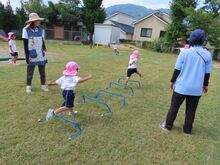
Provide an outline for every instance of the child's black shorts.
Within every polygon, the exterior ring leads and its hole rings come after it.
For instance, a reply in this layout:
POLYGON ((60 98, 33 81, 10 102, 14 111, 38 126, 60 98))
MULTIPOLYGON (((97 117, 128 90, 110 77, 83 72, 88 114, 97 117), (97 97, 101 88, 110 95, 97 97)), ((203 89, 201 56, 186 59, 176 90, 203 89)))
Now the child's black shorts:
POLYGON ((127 77, 130 77, 132 74, 137 73, 137 69, 135 68, 129 68, 127 71, 127 77))
POLYGON ((62 108, 64 106, 68 108, 73 108, 74 106, 75 92, 74 94, 73 90, 64 90, 62 94, 63 94, 64 101, 62 105, 62 108))
POLYGON ((11 56, 16 56, 14 57, 18 56, 18 52, 13 52, 15 53, 11 53, 10 52, 11 56))

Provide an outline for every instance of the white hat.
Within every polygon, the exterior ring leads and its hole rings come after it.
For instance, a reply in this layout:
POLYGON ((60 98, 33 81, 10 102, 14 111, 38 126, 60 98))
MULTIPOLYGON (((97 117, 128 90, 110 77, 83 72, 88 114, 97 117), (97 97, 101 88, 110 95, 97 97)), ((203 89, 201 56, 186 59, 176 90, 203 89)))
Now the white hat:
POLYGON ((25 22, 26 24, 31 22, 40 20, 44 20, 44 18, 40 18, 37 13, 30 13, 29 16, 29 20, 25 22))

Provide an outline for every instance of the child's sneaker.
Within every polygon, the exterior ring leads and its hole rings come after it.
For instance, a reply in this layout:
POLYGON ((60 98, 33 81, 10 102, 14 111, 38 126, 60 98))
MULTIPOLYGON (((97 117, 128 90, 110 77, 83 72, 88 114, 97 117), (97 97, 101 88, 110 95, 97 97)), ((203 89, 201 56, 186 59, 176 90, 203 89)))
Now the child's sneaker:
POLYGON ((8 61, 11 65, 12 63, 12 59, 9 59, 8 61))
POLYGON ((53 109, 49 109, 47 113, 46 118, 47 121, 52 118, 55 117, 55 114, 53 109))
POLYGON ((167 128, 166 127, 166 122, 164 121, 165 122, 161 122, 160 125, 159 125, 162 130, 167 131, 171 131, 167 128))
POLYGON ((47 85, 42 85, 42 87, 41 87, 43 91, 48 92, 49 90, 47 85))
POLYGON ((26 86, 26 92, 27 94, 31 93, 31 86, 26 86))
POLYGON ((75 116, 78 112, 79 111, 72 111, 74 112, 69 112, 70 117, 71 116, 75 116))

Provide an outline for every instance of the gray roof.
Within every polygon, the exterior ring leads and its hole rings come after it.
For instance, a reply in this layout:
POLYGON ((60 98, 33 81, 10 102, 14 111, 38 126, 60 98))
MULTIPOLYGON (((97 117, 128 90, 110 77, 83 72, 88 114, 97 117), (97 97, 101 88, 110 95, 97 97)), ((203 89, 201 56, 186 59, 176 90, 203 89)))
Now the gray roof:
POLYGON ((133 34, 134 32, 134 27, 130 26, 131 25, 124 24, 111 20, 110 20, 114 25, 121 29, 126 33, 129 34, 133 34))

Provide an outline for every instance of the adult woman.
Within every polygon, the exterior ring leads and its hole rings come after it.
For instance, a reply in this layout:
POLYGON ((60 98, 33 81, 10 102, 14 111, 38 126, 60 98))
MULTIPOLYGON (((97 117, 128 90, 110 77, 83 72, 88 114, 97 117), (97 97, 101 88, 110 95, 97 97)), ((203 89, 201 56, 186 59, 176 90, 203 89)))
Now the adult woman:
POLYGON ((42 88, 43 91, 48 91, 48 88, 46 84, 45 86, 46 78, 45 69, 45 65, 47 61, 45 54, 46 49, 44 39, 44 32, 42 28, 40 28, 40 24, 43 19, 39 17, 37 13, 30 13, 29 15, 29 19, 30 20, 26 21, 26 25, 23 29, 22 36, 24 43, 24 49, 26 58, 27 68, 27 72, 26 93, 30 93, 31 91, 31 84, 34 72, 35 66, 37 65, 39 70, 42 88))
POLYGON ((163 130, 171 130, 179 109, 184 100, 186 100, 185 121, 183 127, 183 131, 187 134, 191 134, 194 120, 197 107, 200 98, 202 94, 202 92, 207 93, 208 91, 208 85, 210 74, 212 70, 212 61, 211 54, 207 50, 202 47, 203 44, 206 40, 205 31, 200 29, 196 29, 191 33, 190 38, 190 48, 181 51, 176 62, 175 69, 170 83, 170 87, 174 90, 171 102, 170 108, 167 114, 166 121, 161 123, 160 126, 163 130))

